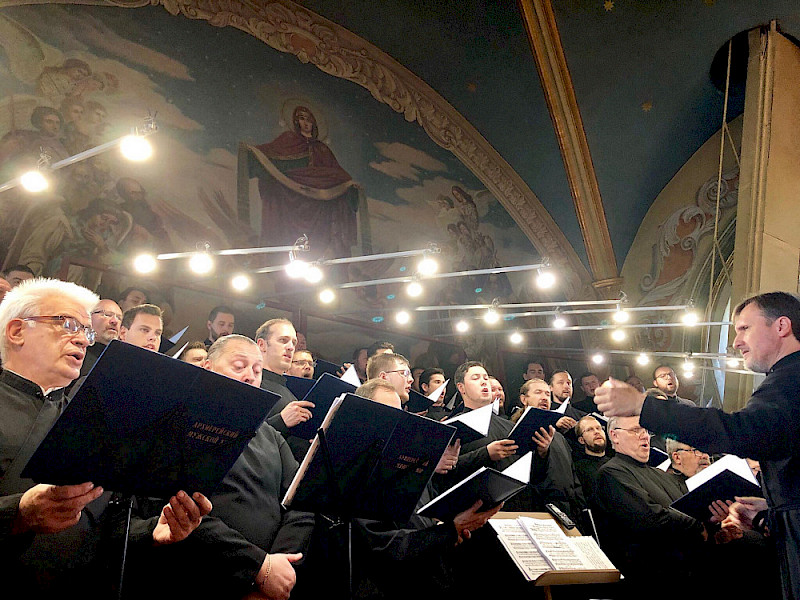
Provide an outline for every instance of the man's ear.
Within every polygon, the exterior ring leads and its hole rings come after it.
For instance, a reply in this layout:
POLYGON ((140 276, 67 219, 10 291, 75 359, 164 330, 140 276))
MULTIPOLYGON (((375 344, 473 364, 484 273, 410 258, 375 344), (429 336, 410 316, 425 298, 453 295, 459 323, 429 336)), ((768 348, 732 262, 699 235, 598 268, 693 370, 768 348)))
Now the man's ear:
POLYGON ((126 337, 128 330, 129 329, 121 325, 120 329, 119 338, 122 341, 126 341, 126 337))
POLYGON ((256 342, 260 350, 263 352, 266 350, 266 340, 263 338, 257 338, 256 342))
POLYGON ((457 382, 456 387, 458 391, 462 396, 462 400, 465 392, 465 384, 463 383, 458 383, 457 382))
POLYGON ((24 337, 23 332, 27 325, 24 321, 17 319, 12 319, 6 326, 6 338, 8 345, 13 346, 22 347, 24 344, 24 337))

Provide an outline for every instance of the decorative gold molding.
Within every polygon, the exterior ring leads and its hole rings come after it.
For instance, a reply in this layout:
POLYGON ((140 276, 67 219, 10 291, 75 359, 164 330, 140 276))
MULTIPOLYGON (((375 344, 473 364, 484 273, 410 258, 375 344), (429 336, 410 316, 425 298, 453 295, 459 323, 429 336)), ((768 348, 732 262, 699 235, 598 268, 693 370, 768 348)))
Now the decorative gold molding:
POLYGON ((550 0, 519 0, 519 4, 557 137, 594 279, 600 282, 618 277, 618 271, 602 201, 578 105, 550 0))
MULTIPOLYGON (((403 115, 408 122, 417 121, 437 144, 450 151, 472 171, 510 214, 541 255, 547 257, 563 276, 563 288, 567 298, 576 299, 589 287, 591 277, 563 233, 526 183, 475 128, 453 107, 427 84, 384 52, 346 29, 287 0, 258 1, 247 0, 49 0, 55 4, 85 4, 131 8, 162 5, 169 13, 206 21, 218 27, 231 26, 250 34, 277 50, 295 55, 301 62, 313 64, 325 73, 351 81, 369 90, 373 97, 403 115)), ((0 6, 32 2, 0 1, 0 6)))

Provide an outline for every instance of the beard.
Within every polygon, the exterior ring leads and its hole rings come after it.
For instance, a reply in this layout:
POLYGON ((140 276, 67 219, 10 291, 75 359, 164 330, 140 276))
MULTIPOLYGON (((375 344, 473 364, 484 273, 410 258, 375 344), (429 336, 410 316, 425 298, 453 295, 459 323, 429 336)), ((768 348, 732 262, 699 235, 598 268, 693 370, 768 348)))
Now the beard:
POLYGON ((595 441, 588 441, 584 440, 586 446, 590 451, 598 453, 605 451, 607 444, 605 439, 601 440, 595 441))

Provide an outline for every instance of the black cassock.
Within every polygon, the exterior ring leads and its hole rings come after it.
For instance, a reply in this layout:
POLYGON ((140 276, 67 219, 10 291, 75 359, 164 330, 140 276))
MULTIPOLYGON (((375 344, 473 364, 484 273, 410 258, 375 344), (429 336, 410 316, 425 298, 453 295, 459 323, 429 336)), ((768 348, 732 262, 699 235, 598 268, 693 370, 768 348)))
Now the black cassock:
POLYGON ((783 596, 786 600, 796 598, 800 590, 800 352, 795 352, 779 360, 771 369, 744 409, 729 415, 718 409, 704 409, 665 402, 649 398, 645 401, 640 418, 643 427, 662 434, 673 434, 682 441, 710 453, 730 453, 758 460, 761 465, 765 497, 769 507, 769 522, 770 534, 776 545, 782 582, 783 596))

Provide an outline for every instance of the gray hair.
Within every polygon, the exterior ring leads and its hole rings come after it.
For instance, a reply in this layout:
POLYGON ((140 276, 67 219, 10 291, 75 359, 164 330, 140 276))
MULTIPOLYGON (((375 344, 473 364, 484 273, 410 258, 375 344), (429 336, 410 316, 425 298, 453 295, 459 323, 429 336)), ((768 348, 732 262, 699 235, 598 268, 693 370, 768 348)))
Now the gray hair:
POLYGON ((9 350, 5 333, 8 325, 13 319, 17 319, 38 316, 39 308, 42 302, 51 297, 59 297, 67 299, 81 305, 88 314, 99 301, 99 296, 90 290, 71 282, 67 282, 55 279, 39 278, 34 278, 21 283, 6 294, 0 305, 0 330, 2 334, 0 338, 0 361, 5 362, 9 350))
POLYGON ((253 345, 258 349, 258 344, 250 338, 246 336, 238 334, 231 334, 216 340, 208 349, 207 360, 213 364, 217 362, 225 352, 227 345, 231 342, 238 341, 253 345))
POLYGON ((665 442, 666 444, 666 451, 669 456, 670 462, 674 466, 673 453, 679 450, 689 448, 688 444, 679 441, 671 438, 666 438, 665 442))

